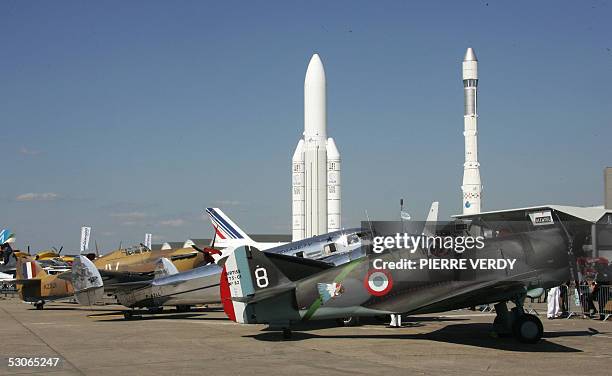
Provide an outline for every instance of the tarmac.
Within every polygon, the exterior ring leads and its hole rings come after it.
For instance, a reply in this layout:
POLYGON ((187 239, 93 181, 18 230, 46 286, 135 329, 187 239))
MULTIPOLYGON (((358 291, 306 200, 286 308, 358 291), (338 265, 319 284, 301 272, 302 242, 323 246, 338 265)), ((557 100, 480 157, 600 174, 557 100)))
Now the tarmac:
POLYGON ((228 321, 219 306, 180 314, 169 309, 159 315, 145 314, 139 319, 124 320, 121 306, 108 305, 89 308, 70 303, 47 303, 44 310, 39 311, 15 298, 0 299, 0 374, 114 375, 230 375, 287 374, 296 375, 485 375, 550 375, 609 374, 612 363, 612 318, 605 322, 580 318, 548 320, 541 315, 545 330, 544 338, 536 345, 521 344, 512 338, 495 338, 490 331, 494 314, 462 310, 433 315, 408 317, 402 328, 388 328, 384 323, 373 320, 356 327, 339 327, 332 322, 323 322, 294 329, 291 340, 283 340, 279 332, 267 331, 265 325, 241 325, 228 321), (58 365, 54 367, 8 367, 9 357, 59 357, 58 365))

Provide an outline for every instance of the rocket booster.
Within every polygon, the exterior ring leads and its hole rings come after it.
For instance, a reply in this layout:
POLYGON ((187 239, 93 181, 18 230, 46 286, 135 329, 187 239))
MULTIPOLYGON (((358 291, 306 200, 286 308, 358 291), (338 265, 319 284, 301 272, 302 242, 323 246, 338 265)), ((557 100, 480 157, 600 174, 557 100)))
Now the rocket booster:
POLYGON ((303 137, 298 143, 292 159, 292 204, 293 220, 292 228, 294 241, 340 229, 340 155, 333 139, 327 139, 326 86, 326 79, 322 61, 318 55, 314 54, 309 62, 304 83, 304 130, 303 137))
POLYGON ((477 122, 478 118, 477 111, 478 64, 478 61, 472 48, 468 48, 462 63, 462 74, 464 90, 464 124, 465 156, 463 182, 462 186, 463 198, 462 206, 463 208, 463 214, 474 214, 481 212, 481 203, 482 187, 479 169, 477 136, 478 132, 477 127, 477 122))

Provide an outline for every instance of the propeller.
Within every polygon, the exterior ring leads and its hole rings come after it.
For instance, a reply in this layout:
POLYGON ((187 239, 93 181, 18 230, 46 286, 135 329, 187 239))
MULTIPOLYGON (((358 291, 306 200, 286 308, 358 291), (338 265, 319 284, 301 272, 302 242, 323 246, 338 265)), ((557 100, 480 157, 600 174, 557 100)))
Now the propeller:
POLYGON ((62 245, 57 253, 59 254, 57 255, 61 255, 61 253, 64 247, 62 245))
POLYGON ((222 253, 214 248, 215 246, 216 239, 217 235, 217 228, 215 225, 215 229, 212 241, 210 247, 210 248, 201 249, 195 245, 191 245, 192 248, 197 251, 203 254, 204 258, 207 263, 214 263, 215 261, 213 257, 211 256, 214 254, 221 255, 222 253))
POLYGON ((201 249, 195 245, 190 246, 195 250, 203 254, 204 255, 204 259, 208 265, 210 263, 215 263, 215 259, 211 256, 214 254, 221 255, 221 252, 213 248, 209 248, 201 249))

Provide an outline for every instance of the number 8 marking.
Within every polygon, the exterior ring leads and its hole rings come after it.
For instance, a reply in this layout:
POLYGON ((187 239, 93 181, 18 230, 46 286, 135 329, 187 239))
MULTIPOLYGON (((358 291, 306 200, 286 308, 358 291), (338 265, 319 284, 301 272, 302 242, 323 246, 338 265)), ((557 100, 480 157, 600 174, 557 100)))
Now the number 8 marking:
POLYGON ((264 288, 268 286, 269 282, 266 269, 262 267, 260 267, 256 269, 255 268, 254 272, 256 279, 257 286, 260 288, 264 288))

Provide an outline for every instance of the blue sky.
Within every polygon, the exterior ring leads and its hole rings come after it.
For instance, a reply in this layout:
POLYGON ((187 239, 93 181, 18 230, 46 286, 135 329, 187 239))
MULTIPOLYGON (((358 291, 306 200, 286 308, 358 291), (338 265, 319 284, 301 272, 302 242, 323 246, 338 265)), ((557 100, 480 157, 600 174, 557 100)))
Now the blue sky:
POLYGON ((460 211, 463 146, 463 97, 460 64, 466 47, 473 47, 479 59, 479 156, 484 187, 483 209, 489 210, 545 203, 598 206, 603 201, 603 167, 611 165, 612 113, 612 4, 602 1, 345 2, 341 1, 169 2, 44 2, 4 1, 0 3, 0 117, 4 178, 0 192, 0 225, 9 227, 17 234, 18 246, 78 248, 79 226, 89 224, 102 250, 143 240, 145 231, 154 233, 156 241, 211 236, 211 227, 201 213, 206 206, 220 206, 250 233, 290 233, 290 158, 303 129, 303 79, 310 54, 319 52, 326 68, 328 91, 328 134, 334 137, 343 158, 343 224, 358 225, 366 209, 372 219, 395 219, 400 196, 414 217, 423 219, 430 202, 439 199, 442 219, 460 211))

